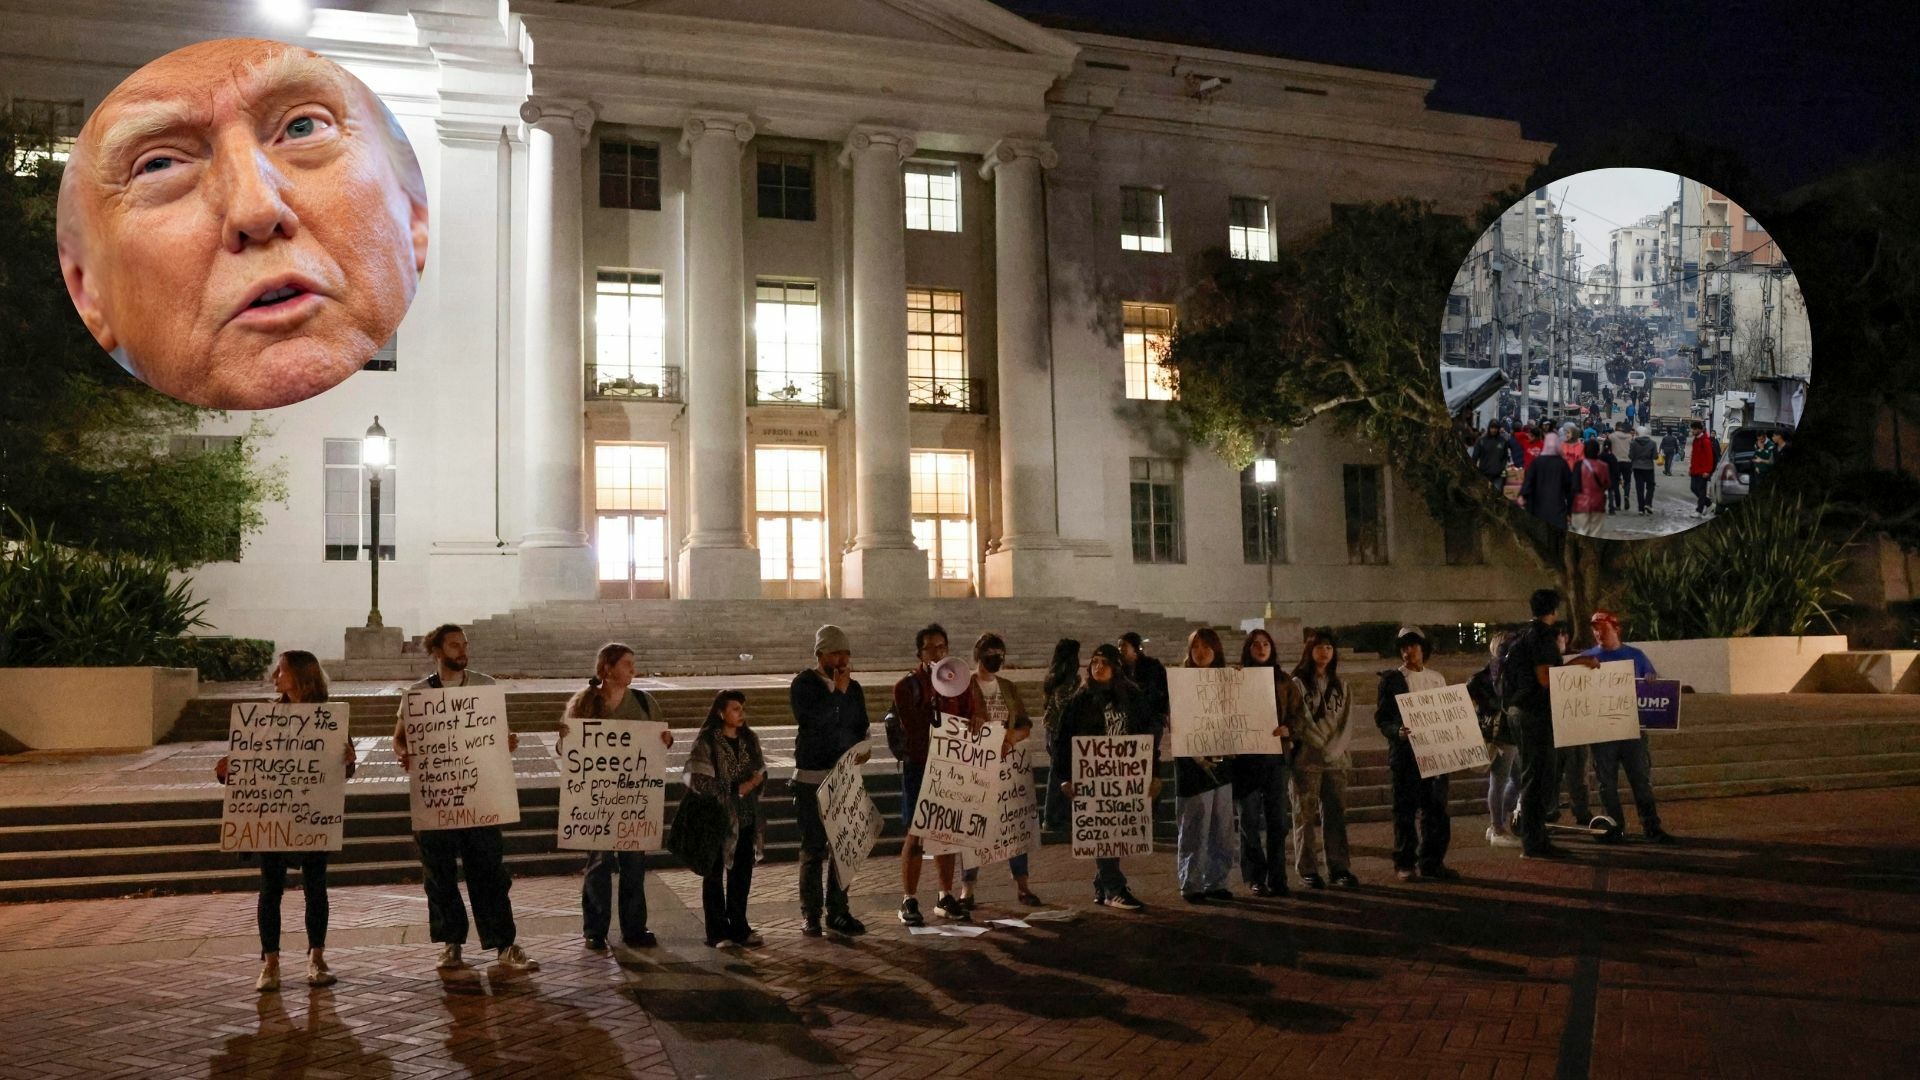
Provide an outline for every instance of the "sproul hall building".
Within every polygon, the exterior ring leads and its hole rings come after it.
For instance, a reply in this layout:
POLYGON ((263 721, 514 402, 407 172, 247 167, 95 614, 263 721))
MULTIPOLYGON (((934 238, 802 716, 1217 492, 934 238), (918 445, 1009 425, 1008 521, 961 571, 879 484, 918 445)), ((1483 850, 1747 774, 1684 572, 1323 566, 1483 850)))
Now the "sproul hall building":
MULTIPOLYGON (((433 208, 429 258, 417 299, 391 344, 363 371, 323 396, 266 414, 265 459, 283 462, 290 495, 237 559, 193 572, 217 630, 340 656, 341 629, 365 621, 371 525, 360 439, 376 416, 394 441, 381 495, 381 611, 409 631, 565 599, 1067 597, 1222 623, 1260 614, 1271 557, 1279 613, 1315 622, 1458 621, 1519 602, 1532 582, 1518 554, 1491 538, 1442 527, 1395 477, 1384 452, 1311 427, 1282 448, 1272 490, 1171 434, 1155 352, 1177 321, 1205 249, 1256 260, 1326 223, 1337 206, 1412 195, 1462 215, 1528 174, 1550 148, 1521 138, 1517 123, 1428 110, 1426 79, 1042 27, 984 0, 324 0, 299 24, 275 23, 282 4, 201 0, 0 0, 6 98, 78 122, 129 72, 176 47, 228 35, 291 39, 337 60, 379 93, 402 122, 423 167, 433 208)), ((183 450, 245 431, 253 416, 238 413, 181 442, 183 450)))

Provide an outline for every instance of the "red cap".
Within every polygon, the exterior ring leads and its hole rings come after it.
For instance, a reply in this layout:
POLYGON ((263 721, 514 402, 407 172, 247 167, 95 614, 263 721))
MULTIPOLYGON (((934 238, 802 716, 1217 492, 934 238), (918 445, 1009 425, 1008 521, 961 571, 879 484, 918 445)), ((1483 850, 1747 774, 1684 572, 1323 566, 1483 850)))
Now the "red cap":
POLYGON ((1601 609, 1594 612, 1589 622, 1594 625, 1609 623, 1618 628, 1619 620, 1616 615, 1611 612, 1601 609))

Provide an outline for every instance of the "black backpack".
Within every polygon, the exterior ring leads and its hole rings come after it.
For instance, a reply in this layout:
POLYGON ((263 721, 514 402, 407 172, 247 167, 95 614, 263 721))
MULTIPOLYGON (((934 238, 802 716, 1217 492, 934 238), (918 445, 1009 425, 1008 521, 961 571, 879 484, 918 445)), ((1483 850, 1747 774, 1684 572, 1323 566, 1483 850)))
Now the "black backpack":
POLYGON ((1528 640, 1534 631, 1530 628, 1517 635, 1502 648, 1497 656, 1498 688, 1502 708, 1512 708, 1519 704, 1522 696, 1534 674, 1527 665, 1518 665, 1512 662, 1513 655, 1522 643, 1528 640))

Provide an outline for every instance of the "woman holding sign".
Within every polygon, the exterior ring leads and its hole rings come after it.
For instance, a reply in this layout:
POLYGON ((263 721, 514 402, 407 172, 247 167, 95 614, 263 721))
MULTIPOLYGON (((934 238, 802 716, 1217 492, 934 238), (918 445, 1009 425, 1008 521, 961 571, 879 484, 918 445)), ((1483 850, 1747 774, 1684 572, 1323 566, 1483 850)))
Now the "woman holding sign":
MULTIPOLYGON (((1230 768, 1241 842, 1241 873, 1254 896, 1277 897, 1289 894, 1285 858, 1286 838, 1290 828, 1287 754, 1243 754, 1233 759, 1230 768)), ((1266 629, 1255 629, 1246 636, 1241 656, 1242 669, 1269 668, 1273 677, 1276 708, 1276 732, 1290 748, 1303 708, 1300 685, 1278 664, 1275 643, 1266 629)))
MULTIPOLYGON (((1074 747, 1075 736, 1152 736, 1156 725, 1141 692, 1124 678, 1120 650, 1110 643, 1096 647, 1089 661, 1085 686, 1067 702, 1051 753, 1053 783, 1071 803, 1076 793, 1074 747)), ((1095 857, 1095 903, 1125 911, 1138 911, 1144 906, 1130 894, 1118 857, 1095 857)), ((1149 783, 1149 800, 1158 797, 1162 781, 1154 776, 1149 783)), ((1157 750, 1149 760, 1157 760, 1157 750)))
POLYGON ((745 725, 745 694, 736 690, 719 691, 694 742, 684 771, 689 790, 714 796, 727 811, 728 831, 720 862, 705 878, 702 897, 708 947, 727 948, 762 944, 762 939, 747 923, 746 914, 755 856, 755 841, 759 828, 758 796, 766 778, 766 766, 756 734, 745 725))
MULTIPOLYGON (((1225 885, 1232 864, 1236 838, 1233 793, 1228 779, 1232 757, 1176 757, 1177 875, 1184 900, 1193 904, 1234 898, 1225 885)), ((1218 634, 1210 627, 1200 627, 1189 635, 1185 668, 1223 668, 1227 666, 1218 634)))
MULTIPOLYGON (((264 964, 256 982, 256 990, 264 993, 280 989, 279 954, 281 904, 288 866, 298 860, 305 903, 305 926, 309 943, 308 985, 319 987, 333 985, 337 980, 323 959, 330 912, 327 885, 328 853, 324 851, 297 853, 268 851, 260 853, 261 882, 256 914, 264 964)), ((279 694, 277 701, 283 704, 323 703, 329 700, 328 680, 316 657, 308 651, 291 650, 280 653, 268 675, 279 694)), ((347 738, 343 755, 346 777, 352 777, 357 760, 351 738, 347 738)), ((230 758, 224 755, 215 764, 218 782, 228 784, 230 758)))
MULTIPOLYGON (((584 940, 587 948, 597 952, 606 949, 606 938, 611 925, 612 878, 617 869, 620 880, 618 900, 623 941, 629 947, 654 947, 657 937, 647 929, 647 906, 644 892, 645 854, 639 851, 593 851, 588 856, 582 890, 584 940)), ((558 757, 572 729, 567 719, 609 719, 655 721, 663 719, 658 705, 651 695, 630 686, 635 675, 634 650, 623 643, 608 643, 596 654, 595 673, 569 702, 554 745, 558 757)), ((661 731, 663 745, 670 748, 674 740, 670 730, 661 731)))

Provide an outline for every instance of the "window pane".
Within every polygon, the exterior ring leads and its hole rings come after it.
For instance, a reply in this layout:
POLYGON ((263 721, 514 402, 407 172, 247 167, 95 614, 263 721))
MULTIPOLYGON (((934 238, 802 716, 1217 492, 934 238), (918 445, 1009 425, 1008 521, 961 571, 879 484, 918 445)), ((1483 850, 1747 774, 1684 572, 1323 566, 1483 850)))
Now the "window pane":
POLYGON ((599 581, 629 581, 630 563, 630 541, 629 526, 630 518, 624 515, 602 515, 597 520, 595 547, 599 569, 599 581))
POLYGON ((633 577, 639 581, 662 582, 666 580, 666 519, 658 514, 632 518, 633 558, 633 577))
POLYGON ((1159 363, 1169 346, 1172 323, 1172 309, 1164 305, 1123 303, 1123 362, 1126 396, 1131 399, 1171 400, 1177 397, 1172 373, 1159 363))
POLYGON ((906 227, 910 229, 938 231, 960 231, 958 166, 942 163, 910 162, 903 168, 903 179, 906 207, 906 227))
POLYGON ((758 522, 758 544, 761 566, 761 576, 763 580, 787 580, 787 538, 785 517, 763 517, 758 522))
POLYGON ((792 581, 821 581, 824 576, 825 546, 824 535, 824 521, 819 518, 798 517, 791 519, 792 535, 792 581))

